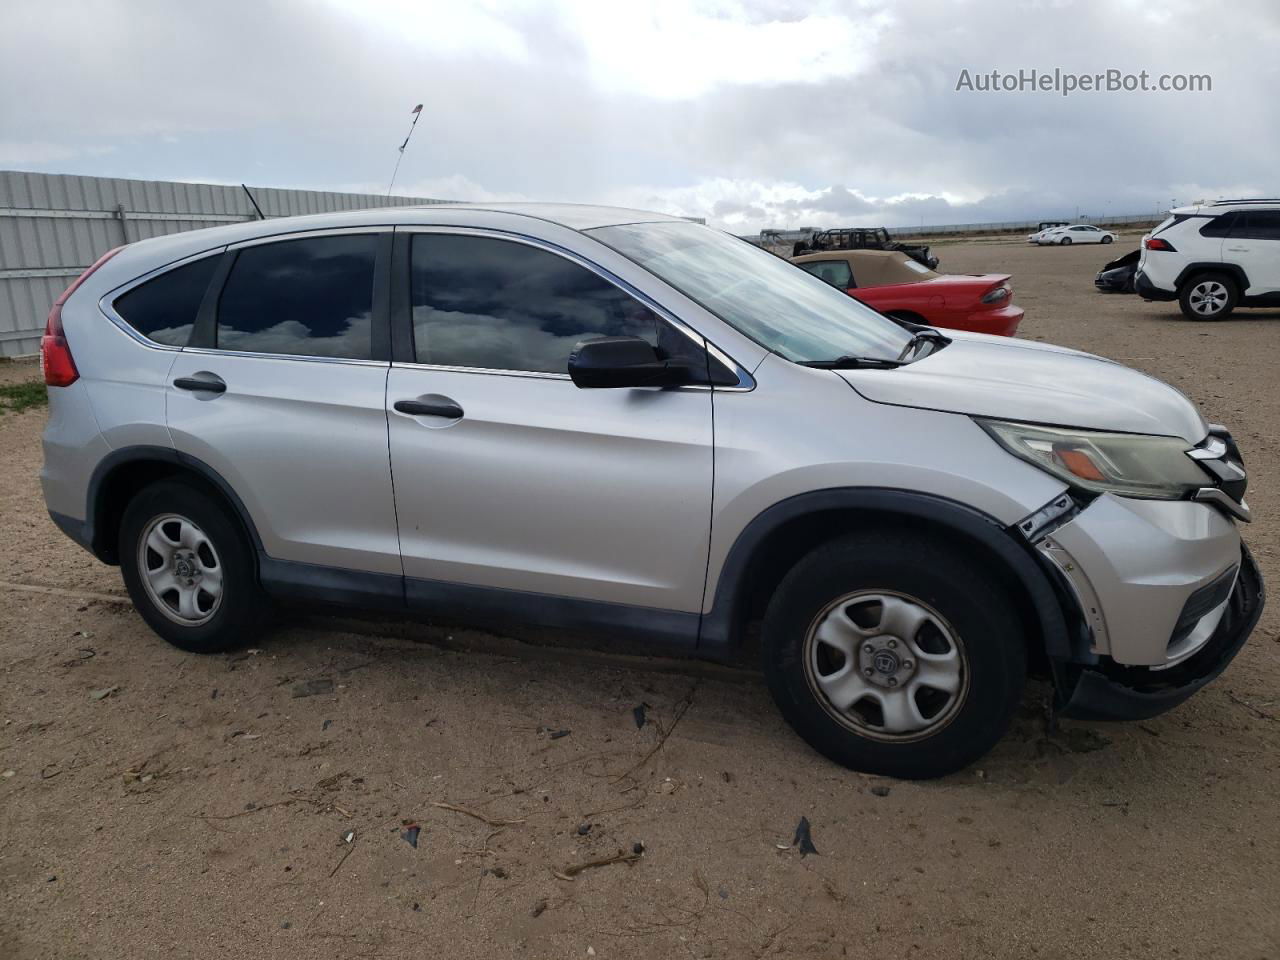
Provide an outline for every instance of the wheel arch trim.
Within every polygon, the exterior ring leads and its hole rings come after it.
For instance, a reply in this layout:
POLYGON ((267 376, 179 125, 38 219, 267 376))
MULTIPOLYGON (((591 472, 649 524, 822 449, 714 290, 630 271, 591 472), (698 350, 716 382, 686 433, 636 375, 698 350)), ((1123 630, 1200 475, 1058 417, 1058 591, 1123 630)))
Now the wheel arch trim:
POLYGON ((1038 626, 1045 651, 1050 658, 1067 659, 1072 654, 1067 621, 1057 592, 1041 562, 1007 527, 994 518, 965 504, 932 494, 889 488, 832 488, 800 494, 780 501, 762 511, 741 531, 728 552, 715 581, 711 610, 703 615, 698 644, 700 652, 712 654, 735 647, 745 625, 743 614, 751 594, 750 577, 754 562, 771 537, 792 522, 831 512, 856 513, 923 522, 980 545, 992 555, 1020 587, 1038 626))
POLYGON ((1249 286, 1249 280, 1246 272, 1241 266, 1227 262, 1197 261, 1188 264, 1181 269, 1173 285, 1180 295, 1183 284, 1192 278, 1197 274, 1211 272, 1224 273, 1233 277, 1240 286, 1236 296, 1243 298, 1249 286))
POLYGON ((253 554, 262 555, 263 546, 255 525, 245 505, 228 482, 215 470, 202 460, 172 448, 150 445, 137 445, 117 449, 105 456, 95 467, 88 484, 82 542, 88 545, 90 551, 101 561, 115 564, 119 559, 114 557, 115 545, 110 540, 112 533, 99 522, 106 502, 110 479, 121 469, 130 465, 153 461, 166 464, 194 474, 214 487, 231 506, 249 539, 253 554))

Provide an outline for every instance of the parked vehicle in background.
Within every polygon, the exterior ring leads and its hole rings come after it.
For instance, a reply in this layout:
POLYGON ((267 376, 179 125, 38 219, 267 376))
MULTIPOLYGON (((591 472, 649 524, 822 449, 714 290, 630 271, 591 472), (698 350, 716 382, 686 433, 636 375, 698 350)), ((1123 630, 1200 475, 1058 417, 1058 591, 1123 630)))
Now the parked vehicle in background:
POLYGON ((892 239, 885 227, 875 228, 848 228, 815 232, 812 236, 795 244, 793 250, 793 256, 801 256, 807 253, 823 251, 870 250, 897 251, 905 254, 929 269, 936 269, 939 263, 938 258, 930 253, 928 245, 904 243, 892 239))
POLYGON ((1137 267, 1142 250, 1139 248, 1119 258, 1106 262, 1095 278, 1095 286, 1102 292, 1133 293, 1137 267))
POLYGON ((886 315, 912 323, 1012 337, 1024 315, 1022 308, 1013 305, 1009 275, 940 275, 900 252, 863 250, 814 253, 791 259, 796 265, 886 315))
POLYGON ((42 349, 50 407, 40 481, 53 522, 101 560, 118 565, 137 611, 155 632, 183 650, 211 653, 251 642, 269 599, 376 608, 478 622, 538 622, 727 658, 758 625, 768 685, 783 715, 816 750, 855 769, 906 777, 945 775, 985 754, 1018 710, 1028 669, 1051 679, 1064 714, 1094 718, 1147 718, 1179 704, 1217 676, 1243 645, 1262 611, 1263 583, 1235 523, 1250 519, 1238 447, 1176 389, 1122 365, 1061 347, 901 325, 759 247, 701 225, 657 214, 577 205, 428 205, 250 222, 144 240, 105 255, 72 285, 50 312, 42 349))
POLYGON ((1041 235, 1055 229, 1068 226, 1070 225, 1069 221, 1042 221, 1038 225, 1035 231, 1026 237, 1029 243, 1035 243, 1041 235))
POLYGON ((1147 300, 1166 301, 1178 300, 1184 316, 1196 320, 1218 320, 1228 317, 1236 307, 1280 307, 1280 199, 1220 201, 1177 208, 1142 241, 1142 252, 1135 281, 1136 292, 1147 300))
POLYGON ((1077 224, 1064 227, 1055 228, 1042 234, 1036 241, 1039 245, 1056 245, 1065 246, 1073 244, 1095 243, 1108 244, 1118 239, 1118 233, 1103 230, 1096 226, 1084 224, 1077 224))

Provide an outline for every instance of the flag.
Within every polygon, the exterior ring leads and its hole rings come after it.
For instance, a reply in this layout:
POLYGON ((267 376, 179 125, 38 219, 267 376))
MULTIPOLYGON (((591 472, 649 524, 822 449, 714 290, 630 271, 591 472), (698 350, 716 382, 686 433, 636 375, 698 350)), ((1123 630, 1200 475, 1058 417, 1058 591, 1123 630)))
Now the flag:
POLYGON ((411 112, 411 114, 416 115, 420 113, 423 108, 423 104, 418 104, 411 112))

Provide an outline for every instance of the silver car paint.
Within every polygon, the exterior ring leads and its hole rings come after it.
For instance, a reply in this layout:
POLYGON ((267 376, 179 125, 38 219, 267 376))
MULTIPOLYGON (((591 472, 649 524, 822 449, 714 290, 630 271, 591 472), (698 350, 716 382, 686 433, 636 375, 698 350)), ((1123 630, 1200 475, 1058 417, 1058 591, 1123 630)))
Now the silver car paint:
POLYGON ((1089 354, 1022 341, 998 343, 994 339, 955 335, 951 346, 910 365, 892 371, 848 370, 842 374, 860 394, 879 403, 953 411, 975 415, 1111 431, 1178 436, 1194 445, 1206 437, 1209 426, 1196 408, 1175 388, 1138 371, 1089 354))
POLYGON ((1161 665, 1167 663, 1169 637, 1187 599, 1193 592, 1240 562, 1240 540, 1235 523, 1218 511, 1190 501, 1137 500, 1103 495, 1072 521, 1055 531, 1051 536, 1067 550, 1086 575, 1101 604, 1110 643, 1096 650, 1126 664, 1161 665))
MULTIPOLYGON (((389 373, 398 391, 447 393, 459 401, 483 430, 433 429, 397 414, 390 417, 412 470, 436 471, 426 441, 445 436, 461 460, 511 477, 487 498, 504 520, 530 515, 536 533, 552 537, 541 557, 510 538, 484 558, 482 536, 468 532, 463 543, 425 495, 418 523, 445 523, 406 551, 404 570, 473 572, 479 582, 688 610, 709 607, 725 556, 741 528, 770 505, 799 493, 836 486, 889 486, 946 496, 1012 524, 1062 492, 1061 482, 1003 452, 965 413, 1202 439, 1204 421, 1180 393, 1122 367, 1072 351, 961 334, 950 348, 904 371, 817 372, 780 360, 647 272, 573 228, 665 218, 658 215, 561 206, 526 207, 434 206, 248 223, 148 240, 128 247, 88 278, 63 309, 63 320, 82 381, 52 393, 43 482, 51 509, 82 519, 89 474, 108 448, 134 444, 177 445, 218 468, 246 502, 270 555, 398 574, 402 568, 391 498, 385 386, 389 373), (401 228, 479 228, 530 236, 575 252, 658 303, 756 376, 751 391, 578 391, 563 380, 480 375, 374 364, 220 355, 146 345, 100 315, 99 301, 145 273, 224 245, 311 230, 394 225, 401 228), (684 553, 656 543, 651 508, 616 514, 605 545, 593 529, 604 510, 645 487, 646 458, 701 474, 709 452, 696 409, 709 400, 714 417, 714 507, 702 508, 695 491, 701 479, 662 480, 666 511, 656 521, 669 533, 678 526, 684 553), (209 370, 228 381, 228 392, 214 401, 170 388, 172 377, 209 370), (516 401, 556 399, 533 412, 533 429, 469 383, 498 384, 516 401), (570 456, 575 472, 598 460, 575 502, 575 474, 560 469, 533 436, 552 437, 557 456, 570 456), (680 412, 679 439, 657 438, 659 405, 680 412), (589 431, 563 418, 588 408, 613 423, 589 431), (446 559, 430 556, 433 538, 456 552, 446 559), (581 504, 589 508, 591 524, 572 525, 581 504), (707 590, 695 571, 707 556, 707 590), (646 556, 618 559, 637 543, 646 556)), ((1158 663, 1159 644, 1189 591, 1210 580, 1239 554, 1235 524, 1205 504, 1138 502, 1102 497, 1054 535, 1085 570, 1105 609, 1113 657, 1125 663, 1158 663)), ((480 523, 484 499, 472 489, 448 492, 480 523)), ((474 476, 444 464, 445 480, 475 486, 474 476)))
POLYGON ((702 599, 711 508, 713 454, 711 392, 687 390, 580 390, 567 378, 394 365, 388 382, 389 402, 437 393, 461 405, 465 416, 456 422, 391 412, 390 441, 405 574, 409 576, 691 612, 698 611, 702 599))
POLYGON ((880 487, 911 490, 964 503, 1009 526, 1065 491, 1065 485, 1045 472, 1009 456, 968 416, 872 403, 854 392, 837 372, 808 369, 771 356, 756 371, 757 388, 749 393, 715 393, 716 464, 711 556, 704 610, 709 611, 723 564, 737 536, 751 520, 776 503, 806 492, 843 487, 880 487))
POLYGON ((267 554, 278 559, 400 575, 401 565, 388 457, 385 397, 388 364, 239 355, 223 351, 180 351, 172 370, 172 378, 214 374, 226 382, 226 392, 220 395, 169 388, 169 423, 175 449, 199 458, 219 473, 237 491, 258 531, 267 554))

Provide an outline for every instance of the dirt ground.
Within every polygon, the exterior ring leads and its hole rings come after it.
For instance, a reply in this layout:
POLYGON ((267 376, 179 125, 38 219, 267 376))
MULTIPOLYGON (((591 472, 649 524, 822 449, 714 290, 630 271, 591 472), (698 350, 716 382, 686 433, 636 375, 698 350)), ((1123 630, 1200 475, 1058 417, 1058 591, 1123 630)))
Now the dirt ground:
MULTIPOLYGON (((785 727, 753 671, 542 646, 437 625, 290 618, 252 650, 205 658, 185 655, 156 639, 125 602, 117 570, 99 564, 56 531, 44 512, 37 479, 44 410, 0 414, 0 958, 694 957, 1175 957, 1280 957, 1280 605, 1269 608, 1251 642, 1221 680, 1172 713, 1141 725, 1064 724, 1049 736, 1041 712, 1045 688, 1032 685, 1014 731, 978 766, 939 782, 903 783, 849 773, 816 756, 785 727), (630 850, 639 841, 643 856, 560 879, 555 871, 630 850), (818 853, 802 857, 790 844, 804 816, 818 853), (406 822, 420 825, 416 848, 405 839, 406 822), (644 703, 648 722, 638 728, 632 709, 644 703)), ((1183 321, 1175 306, 1095 293, 1091 276, 1128 238, 1113 247, 1034 248, 1009 240, 938 245, 944 271, 1012 273, 1016 301, 1028 310, 1021 335, 1079 347, 1126 362, 1176 384, 1236 432, 1249 462, 1255 523, 1244 531, 1268 579, 1280 584, 1280 312, 1249 311, 1214 326, 1183 321)), ((35 375, 33 367, 0 367, 5 383, 35 375)))

